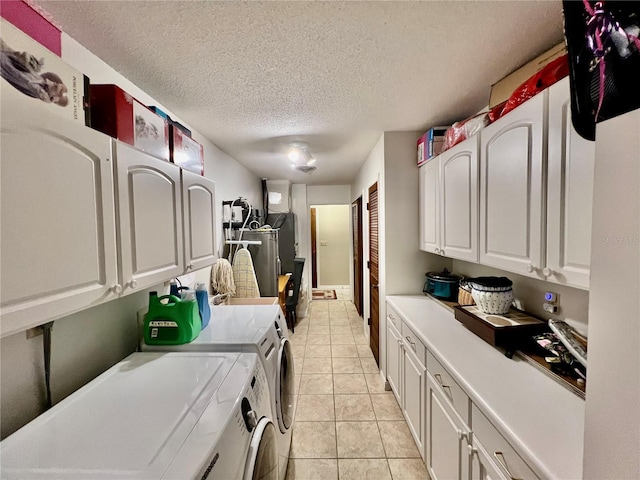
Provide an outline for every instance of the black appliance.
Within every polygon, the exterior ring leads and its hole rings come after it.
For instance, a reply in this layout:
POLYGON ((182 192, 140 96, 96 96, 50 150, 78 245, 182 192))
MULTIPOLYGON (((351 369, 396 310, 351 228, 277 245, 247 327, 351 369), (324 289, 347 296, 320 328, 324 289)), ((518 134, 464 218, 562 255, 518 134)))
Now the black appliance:
POLYGON ((265 223, 278 230, 278 255, 280 259, 281 269, 281 274, 294 273, 295 267, 294 260, 296 256, 296 234, 295 230, 296 224, 296 216, 292 213, 277 213, 267 215, 265 223))

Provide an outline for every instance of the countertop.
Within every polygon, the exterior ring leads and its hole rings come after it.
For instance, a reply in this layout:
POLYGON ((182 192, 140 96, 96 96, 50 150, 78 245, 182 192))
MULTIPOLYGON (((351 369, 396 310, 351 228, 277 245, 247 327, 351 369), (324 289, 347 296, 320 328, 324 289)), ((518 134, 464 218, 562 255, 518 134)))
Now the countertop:
POLYGON ((474 403, 503 435, 540 478, 582 479, 585 401, 523 360, 517 358, 509 359, 500 350, 489 345, 459 323, 448 308, 425 296, 386 296, 387 303, 396 310, 420 338, 429 351, 438 359, 466 392, 474 403))

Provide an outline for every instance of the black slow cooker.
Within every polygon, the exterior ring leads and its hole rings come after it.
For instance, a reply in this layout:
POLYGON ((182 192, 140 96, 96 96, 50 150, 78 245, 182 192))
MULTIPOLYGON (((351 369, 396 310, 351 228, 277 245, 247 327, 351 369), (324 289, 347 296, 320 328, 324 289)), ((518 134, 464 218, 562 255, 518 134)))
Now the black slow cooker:
POLYGON ((427 279, 424 285, 423 292, 439 299, 450 301, 456 301, 458 297, 458 291, 459 283, 462 278, 461 276, 450 273, 446 268, 441 272, 429 272, 425 274, 427 279))

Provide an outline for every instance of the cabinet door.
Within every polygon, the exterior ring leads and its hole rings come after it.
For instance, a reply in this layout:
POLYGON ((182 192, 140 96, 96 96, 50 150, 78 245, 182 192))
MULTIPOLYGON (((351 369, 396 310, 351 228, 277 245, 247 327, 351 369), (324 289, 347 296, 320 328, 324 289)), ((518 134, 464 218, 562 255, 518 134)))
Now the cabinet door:
POLYGON ((505 116, 481 131, 480 174, 480 263, 513 272, 543 279, 543 246, 546 239, 542 222, 544 215, 543 164, 544 119, 547 94, 546 90, 532 98, 505 116))
POLYGON ((510 480, 500 472, 482 446, 474 435, 473 440, 473 448, 469 447, 471 471, 471 480, 510 480))
POLYGON ((187 271, 196 270, 215 263, 216 253, 215 182, 197 174, 182 170, 182 194, 184 218, 184 239, 185 263, 187 271))
POLYGON ((0 145, 2 158, 1 189, 0 283, 2 287, 0 310, 2 337, 101 302, 113 295, 111 288, 117 291, 115 227, 111 139, 72 120, 65 120, 54 114, 29 111, 33 119, 23 121, 18 113, 9 115, 5 110, 2 120, 0 145))
POLYGON ((424 415, 425 409, 425 382, 426 370, 424 366, 413 353, 410 346, 404 345, 402 349, 402 403, 401 403, 404 416, 411 432, 415 440, 421 455, 424 459, 424 437, 425 419, 424 415))
POLYGON ((387 323, 387 373, 387 380, 400 405, 402 404, 400 389, 400 376, 401 354, 401 335, 391 323, 387 323))
POLYGON ((439 253, 440 242, 439 195, 439 157, 436 157, 419 168, 420 176, 420 249, 427 252, 435 253, 439 253))
POLYGON ((588 289, 589 283, 591 244, 591 229, 595 150, 595 142, 585 140, 577 134, 571 123, 569 79, 567 78, 549 88, 548 180, 547 201, 547 264, 543 272, 549 281, 588 289))
POLYGON ((136 289, 148 287, 184 273, 184 261, 180 170, 178 166, 152 157, 127 145, 116 142, 116 160, 117 190, 119 221, 119 233, 121 280, 124 289, 123 293, 128 293, 136 289))
POLYGON ((427 374, 427 417, 425 441, 426 445, 426 462, 429 475, 432 480, 460 480, 469 478, 468 444, 467 440, 469 433, 465 426, 461 425, 453 411, 429 374, 427 374))
POLYGON ((441 193, 440 198, 441 254, 449 257, 478 263, 478 137, 474 136, 442 154, 440 158, 440 183, 441 193))

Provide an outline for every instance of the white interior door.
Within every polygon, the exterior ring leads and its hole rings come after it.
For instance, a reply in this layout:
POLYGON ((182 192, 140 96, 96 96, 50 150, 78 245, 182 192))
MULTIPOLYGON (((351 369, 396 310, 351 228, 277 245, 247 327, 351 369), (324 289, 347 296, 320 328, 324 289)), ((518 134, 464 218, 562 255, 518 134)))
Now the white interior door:
POLYGON ((175 165, 155 158, 120 142, 116 142, 116 164, 119 229, 121 280, 125 293, 141 288, 153 285, 184 273, 184 262, 180 168, 175 165))
POLYGON ((12 112, 3 108, 0 145, 2 161, 1 180, 0 281, 2 288, 0 311, 2 337, 103 301, 117 292, 116 254, 111 139, 72 120, 66 120, 44 111, 22 123, 19 112, 12 112))

